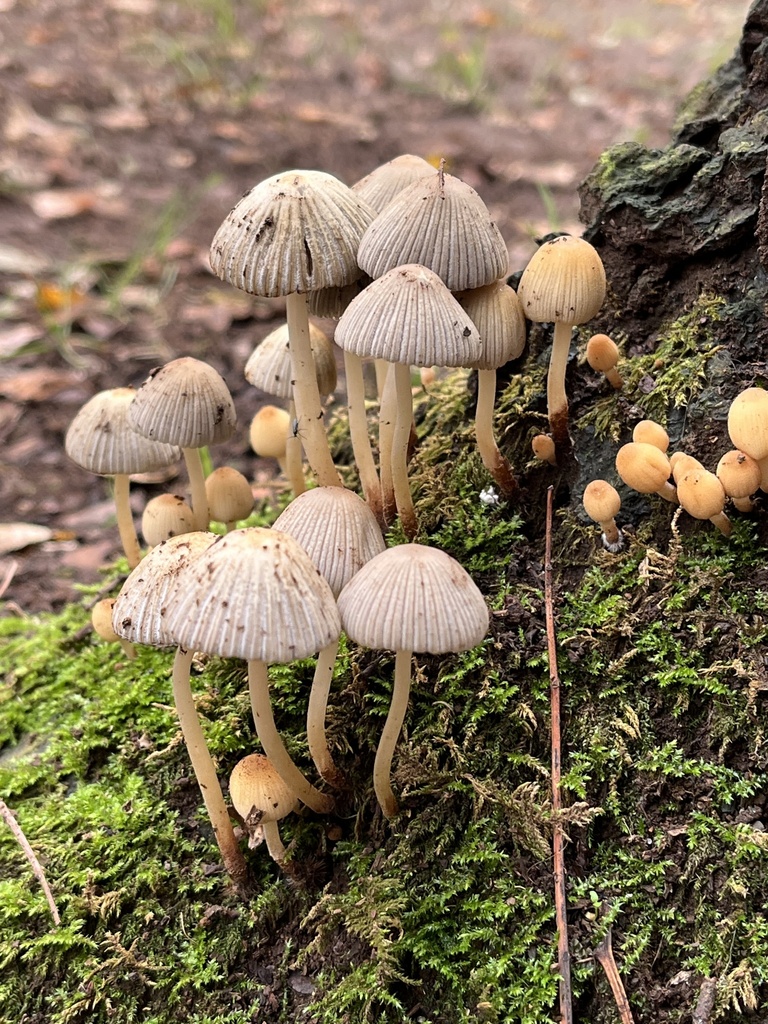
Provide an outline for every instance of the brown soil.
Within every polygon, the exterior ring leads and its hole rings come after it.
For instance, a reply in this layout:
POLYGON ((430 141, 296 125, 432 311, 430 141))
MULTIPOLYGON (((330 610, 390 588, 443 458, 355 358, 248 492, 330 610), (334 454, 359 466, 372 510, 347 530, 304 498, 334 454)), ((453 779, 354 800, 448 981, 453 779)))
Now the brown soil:
MULTIPOLYGON (((0 519, 48 526, 56 532, 48 542, 14 551, 0 536, 0 587, 12 611, 34 612, 59 607, 118 550, 105 482, 77 469, 63 454, 63 433, 80 405, 101 388, 140 383, 152 367, 182 353, 207 359, 226 377, 244 425, 264 398, 243 382, 242 367, 254 344, 280 321, 281 303, 251 299, 216 281, 207 268, 211 235, 243 190, 288 166, 328 170, 351 183, 397 153, 412 152, 437 160, 478 189, 507 239, 512 269, 524 265, 537 236, 555 228, 578 230, 576 187, 608 144, 628 139, 663 146, 683 94, 733 50, 746 9, 745 0, 637 0, 506 0, 478 4, 281 0, 167 3, 162 0, 0 0, 0 133, 0 276, 3 286, 0 338, 0 519)), ((257 495, 270 493, 274 468, 250 454, 244 430, 213 457, 251 474, 257 495)), ((137 514, 153 488, 134 487, 137 514)))

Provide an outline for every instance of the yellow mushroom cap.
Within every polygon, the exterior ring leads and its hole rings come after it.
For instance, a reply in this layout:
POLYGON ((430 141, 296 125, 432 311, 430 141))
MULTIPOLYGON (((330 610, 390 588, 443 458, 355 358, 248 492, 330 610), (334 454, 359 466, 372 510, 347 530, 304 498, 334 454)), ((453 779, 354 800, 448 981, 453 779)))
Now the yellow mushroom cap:
POLYGON ((694 469, 685 474, 678 483, 678 498, 681 505, 692 517, 699 519, 710 519, 723 511, 726 499, 726 495, 722 485, 716 475, 705 469, 694 469))
POLYGON ((94 631, 100 638, 108 642, 116 642, 121 639, 114 630, 112 623, 112 611, 115 603, 115 599, 109 598, 101 600, 94 605, 91 615, 91 620, 94 631))
POLYGON ((273 405, 265 405, 256 413, 251 422, 249 432, 249 438, 251 447, 256 454, 263 457, 283 459, 285 455, 286 442, 290 428, 290 414, 285 410, 273 405))
POLYGON ((265 755, 255 753, 245 757, 235 765, 229 780, 230 796, 233 806, 244 820, 255 810, 260 813, 262 822, 276 822, 285 817, 296 808, 298 801, 294 792, 290 789, 265 755))
POLYGON ((731 404, 728 415, 728 432, 734 447, 744 452, 758 461, 768 457, 768 392, 760 388, 751 387, 740 393, 731 404))
POLYGON ((663 452, 667 451, 670 441, 667 431, 661 425, 654 421, 649 419, 638 421, 633 430, 632 438, 634 442, 642 442, 651 444, 658 448, 663 452))
POLYGON ((701 462, 693 457, 683 452, 677 452, 673 453, 669 458, 672 475, 676 484, 687 472, 696 469, 703 469, 705 468, 701 462))
POLYGON ((655 493, 661 489, 670 477, 670 465, 666 455, 653 445, 643 442, 632 442, 620 447, 616 457, 616 470, 623 481, 630 487, 640 493, 655 493))
POLYGON ((253 494, 250 483, 244 475, 232 467, 224 466, 216 469, 206 478, 205 487, 211 518, 219 522, 228 523, 246 519, 253 509, 253 494))
POLYGON ((542 461, 553 462, 555 455, 555 445, 551 436, 546 434, 537 434, 532 439, 531 444, 534 455, 542 461))
POLYGON ((747 498, 760 488, 762 474, 760 467, 756 460, 738 449, 733 449, 721 457, 716 469, 716 474, 728 496, 735 498, 747 498))
POLYGON ((141 531, 147 544, 153 547, 172 537, 195 531, 195 519, 193 511, 181 496, 170 494, 160 494, 148 501, 142 514, 141 531))
POLYGON ((595 334, 588 340, 586 348, 586 358, 590 367, 597 372, 605 372, 615 367, 619 358, 619 349, 615 342, 608 336, 604 334, 595 334))
POLYGON ((611 484, 604 480, 597 479, 590 482, 584 490, 583 499, 583 505, 589 517, 599 524, 612 520, 619 512, 621 505, 621 499, 619 494, 611 484))

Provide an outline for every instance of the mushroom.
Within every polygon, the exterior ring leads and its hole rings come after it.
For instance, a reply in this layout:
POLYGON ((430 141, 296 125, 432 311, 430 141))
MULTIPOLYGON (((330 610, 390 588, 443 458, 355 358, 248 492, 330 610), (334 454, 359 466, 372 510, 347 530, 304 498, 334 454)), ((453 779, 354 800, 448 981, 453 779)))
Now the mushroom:
MULTIPOLYGON (((282 471, 286 472, 286 440, 291 428, 290 415, 287 410, 268 404, 258 410, 251 421, 249 429, 249 442, 253 451, 260 457, 276 459, 282 471)), ((298 481, 292 481, 293 494, 297 494, 298 481)))
POLYGON ((670 467, 673 480, 677 484, 682 477, 690 470, 695 469, 701 469, 705 468, 701 462, 690 455, 681 451, 673 452, 669 459, 670 467))
POLYGON ((606 292, 606 278, 602 262, 595 248, 584 239, 565 234, 543 243, 532 257, 521 276, 518 291, 525 316, 535 322, 554 322, 554 333, 547 382, 547 404, 550 429, 557 452, 568 447, 568 403, 565 388, 565 376, 573 327, 591 320, 601 308, 606 292))
POLYGON ((669 482, 670 464, 665 454, 655 446, 646 442, 630 442, 620 448, 616 457, 616 470, 623 481, 634 490, 644 494, 656 493, 670 502, 677 503, 675 487, 669 482))
POLYGON ((412 655, 413 651, 437 654, 467 650, 479 644, 485 636, 489 625, 489 614, 482 594, 461 565, 442 550, 418 544, 405 544, 385 550, 365 564, 344 588, 338 599, 344 632, 355 642, 374 649, 395 651, 395 672, 391 704, 375 757, 373 781, 375 793, 385 816, 392 819, 398 812, 398 804, 391 787, 390 774, 395 747, 402 727, 409 699, 412 655))
MULTIPOLYGON (((308 554, 319 571, 328 582, 335 598, 365 563, 386 548, 381 531, 371 508, 351 491, 338 488, 318 487, 306 492, 291 502, 275 521, 274 528, 290 534, 308 554)), ((309 699, 307 718, 307 736, 310 753, 321 777, 335 787, 345 787, 346 781, 334 762, 327 741, 325 722, 328 701, 339 642, 334 641, 319 653, 309 699)))
POLYGON ((230 776, 229 785, 230 797, 235 810, 243 820, 248 836, 250 848, 256 847, 259 840, 259 832, 263 836, 272 859, 282 867, 284 863, 286 851, 280 836, 277 823, 297 808, 298 801, 296 795, 284 781, 268 758, 261 754, 253 753, 238 761, 230 776))
POLYGON ((381 165, 351 186, 354 191, 379 213, 405 188, 414 182, 427 177, 432 178, 435 172, 435 167, 421 157, 410 154, 402 154, 381 165))
POLYGON ((583 506, 588 516, 593 520, 598 523, 601 529, 601 540, 604 547, 611 553, 616 553, 623 548, 623 537, 615 522, 615 517, 621 508, 621 499, 619 494, 613 486, 604 480, 597 479, 590 482, 585 489, 583 495, 583 506))
POLYGON ((244 475, 232 467, 224 466, 216 469, 207 477, 205 483, 209 512, 212 519, 225 525, 227 531, 234 529, 238 521, 246 520, 253 510, 254 501, 250 483, 244 475))
POLYGON ((594 334, 589 338, 586 348, 586 360, 592 369, 603 374, 614 389, 619 390, 623 388, 623 380, 616 367, 618 363, 620 353, 617 344, 606 334, 594 334))
POLYGON ((171 537, 197 530, 193 511, 180 495, 162 494, 156 496, 148 501, 142 514, 141 531, 147 545, 153 547, 171 537))
POLYGON ((654 421, 649 419, 645 419, 638 422, 633 429, 632 438, 633 442, 639 442, 652 444, 665 454, 668 449, 670 441, 668 433, 661 425, 654 421))
POLYGON ((531 445, 534 456, 539 460, 548 462, 551 465, 556 466, 557 464, 554 442, 550 436, 546 434, 536 434, 531 441, 531 445))
POLYGON ((116 633, 112 625, 112 612, 115 602, 114 598, 106 598, 99 601, 93 606, 91 614, 91 621, 93 629, 98 637, 108 643, 119 643, 125 655, 132 661, 135 657, 135 648, 132 643, 116 633))
POLYGON ((699 519, 709 519, 726 537, 731 533, 732 525, 724 511, 726 494, 720 481, 715 474, 705 469, 694 469, 687 472, 678 482, 677 489, 679 503, 692 517, 699 519))
POLYGON ((729 436, 734 447, 744 452, 760 464, 761 472, 761 490, 768 491, 768 392, 759 387, 750 387, 740 393, 732 402, 728 413, 727 424, 729 436))
POLYGON ((750 512, 756 507, 750 496, 760 488, 761 478, 761 472, 759 463, 748 455, 737 449, 733 449, 722 456, 717 465, 716 474, 728 496, 739 511, 750 512))
POLYGON ((129 424, 129 410, 136 393, 133 388, 116 388, 98 392, 81 408, 68 428, 65 439, 65 450, 70 459, 83 468, 98 475, 112 477, 118 528, 123 548, 130 567, 135 567, 140 561, 141 553, 129 503, 130 475, 147 472, 165 467, 178 460, 180 453, 176 446, 143 437, 135 432, 129 424))
POLYGON ((181 357, 153 370, 137 392, 129 409, 129 420, 132 428, 145 437, 179 446, 182 450, 190 481, 192 507, 198 529, 207 530, 209 523, 204 474, 200 452, 201 448, 226 441, 234 432, 236 421, 234 404, 227 385, 217 371, 203 361, 189 357, 181 357))
POLYGON ((235 530, 217 539, 184 573, 167 610, 166 627, 183 647, 225 657, 244 658, 248 663, 249 694, 256 731, 264 750, 283 779, 303 802, 320 814, 331 811, 335 800, 315 788, 292 760, 275 726, 269 695, 268 663, 285 663, 307 657, 337 640, 340 632, 339 613, 329 585, 294 538, 281 531, 254 527, 235 530))
POLYGON ((190 670, 195 648, 184 648, 167 625, 167 609, 180 575, 185 566, 206 550, 217 537, 209 532, 193 532, 172 538, 153 548, 127 578, 114 605, 112 619, 114 632, 130 641, 155 647, 177 646, 172 673, 173 696, 183 737, 189 756, 226 870, 232 879, 239 884, 245 880, 247 872, 244 859, 240 852, 215 768, 196 709, 190 681, 190 670))
POLYGON ((337 178, 324 172, 295 170, 275 175, 257 185, 239 201, 216 232, 210 252, 211 266, 218 277, 252 294, 275 297, 285 295, 297 415, 308 460, 321 485, 342 486, 332 460, 323 427, 322 408, 316 380, 309 336, 307 292, 353 284, 361 275, 356 256, 361 238, 376 212, 337 178))

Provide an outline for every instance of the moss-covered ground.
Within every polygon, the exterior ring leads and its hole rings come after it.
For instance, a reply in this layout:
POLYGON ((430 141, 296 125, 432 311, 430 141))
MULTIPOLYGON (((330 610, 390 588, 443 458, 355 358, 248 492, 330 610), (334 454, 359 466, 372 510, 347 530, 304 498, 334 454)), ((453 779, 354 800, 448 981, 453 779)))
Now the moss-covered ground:
MULTIPOLYGON (((293 868, 283 875, 260 847, 246 853, 253 879, 248 894, 237 893, 224 875, 172 708, 169 653, 140 648, 134 661, 87 631, 92 592, 57 616, 0 618, 0 791, 40 859, 63 919, 55 928, 44 895, 10 830, 0 824, 0 1021, 4 1024, 161 1024, 181 1020, 199 1024, 403 1024, 544 1023, 558 1019, 549 783, 549 683, 543 599, 543 502, 549 469, 526 467, 521 508, 483 504, 478 493, 488 482, 471 441, 466 381, 452 376, 420 399, 417 415, 421 443, 412 468, 423 540, 446 549, 472 573, 493 608, 491 632, 481 646, 459 657, 416 657, 413 697, 393 769, 403 814, 389 824, 380 815, 369 783, 372 761, 388 701, 393 658, 342 645, 327 719, 331 748, 353 784, 332 820, 301 812, 280 823, 293 868)), ((767 579, 757 517, 740 516, 728 540, 706 523, 672 519, 674 507, 653 498, 628 528, 625 550, 609 556, 560 481, 554 531, 555 608, 562 695, 566 861, 576 1020, 601 1024, 620 1020, 610 989, 592 954, 608 931, 636 1022, 689 1022, 703 981, 714 978, 718 990, 711 1021, 765 1020, 768 985, 768 747, 765 742, 767 579)), ((200 659, 194 679, 198 708, 222 780, 255 743, 241 663, 200 659)), ((275 717, 294 757, 310 771, 303 724, 312 664, 272 669, 275 717)), ((543 367, 534 365, 504 391, 499 424, 504 446, 519 462, 538 416, 543 367), (523 426, 510 428, 516 409, 523 426)), ((704 386, 711 349, 694 345, 684 379, 671 379, 665 405, 674 407, 673 389, 704 386)), ((630 368, 630 397, 641 412, 648 366, 630 368)), ((613 429, 597 438, 594 418, 578 428, 611 450, 613 429)), ((105 570, 104 589, 119 587, 119 566, 105 570)), ((267 523, 279 510, 264 508, 258 520, 267 523)), ((599 401, 623 401, 601 387, 599 401)))

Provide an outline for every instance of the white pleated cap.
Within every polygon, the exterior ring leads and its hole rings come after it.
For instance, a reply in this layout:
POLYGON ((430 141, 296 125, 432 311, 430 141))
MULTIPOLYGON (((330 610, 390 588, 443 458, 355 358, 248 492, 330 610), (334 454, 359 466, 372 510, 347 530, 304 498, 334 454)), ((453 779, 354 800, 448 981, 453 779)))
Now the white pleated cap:
POLYGON ((122 387, 102 391, 93 396, 79 411, 68 428, 65 439, 65 452, 76 464, 93 473, 108 476, 149 472, 172 464, 182 457, 177 446, 144 437, 131 428, 128 417, 129 409, 136 393, 132 388, 122 387))
POLYGON ((458 293, 457 299, 477 328, 481 343, 481 355, 471 366, 476 369, 497 369, 509 361, 520 356, 524 350, 526 338, 526 326, 521 304, 516 292, 503 279, 483 287, 458 293))
POLYGON ((395 266, 415 263, 427 266, 439 276, 451 291, 460 291, 488 284, 508 274, 508 252, 502 236, 483 200, 473 187, 440 169, 428 177, 421 178, 400 191, 375 219, 363 236, 357 256, 360 267, 373 278, 380 277, 395 266))
POLYGON ((421 157, 411 154, 403 154, 379 166, 359 181, 352 185, 352 189, 377 211, 381 212, 396 195, 415 181, 428 177, 434 177, 435 167, 421 157))
POLYGON ((417 544, 404 544, 386 550, 367 563, 342 590, 339 600, 343 629, 352 640, 372 649, 402 650, 436 654, 467 650, 479 644, 488 632, 489 613, 483 596, 469 575, 457 561, 439 549, 417 544))
POLYGON ((130 641, 156 647, 171 647, 178 643, 166 626, 167 614, 178 577, 184 567, 200 554, 216 539, 217 535, 206 531, 196 531, 172 537, 153 548, 132 571, 125 581, 113 607, 112 624, 117 635, 130 641))
POLYGON ((291 501, 275 522, 274 527, 293 536, 308 554, 337 597, 341 590, 366 562, 385 549, 383 537, 375 516, 369 507, 355 492, 339 487, 317 487, 304 492, 291 501))
POLYGON ((325 172, 310 170, 291 170, 273 176, 258 184, 239 201, 216 232, 211 246, 210 259, 213 271, 223 280, 251 294, 274 297, 350 284, 361 276, 356 256, 362 234, 375 216, 375 211, 340 180, 325 172))
POLYGON ((337 606, 329 585, 294 538, 278 530, 253 527, 232 531, 216 540, 185 572, 176 599, 168 612, 167 627, 183 647, 221 656, 275 663, 285 663, 312 655, 339 637, 340 621, 337 606))
POLYGON ((236 424, 236 412, 230 392, 225 382, 215 369, 203 361, 190 357, 180 357, 153 371, 137 392, 129 412, 129 420, 134 430, 147 437, 177 445, 183 448, 198 448, 225 441, 233 434, 236 424))
POLYGON ((391 362, 420 366, 471 366, 481 355, 481 343, 476 327, 438 275, 424 266, 412 264, 396 267, 371 283, 349 306, 336 325, 335 340, 340 347, 361 357, 381 358, 391 362))
MULTIPOLYGON (((245 364, 244 373, 247 382, 268 394, 287 400, 293 398, 291 356, 290 358, 288 325, 284 324, 271 332, 256 346, 245 364)), ((310 341, 320 395, 331 395, 335 391, 337 380, 337 370, 332 343, 326 334, 317 325, 310 323, 309 329, 310 341)))
POLYGON ((518 287, 518 294, 526 317, 533 322, 561 322, 573 325, 584 323, 596 316, 604 300, 606 292, 606 275, 601 259, 595 248, 583 238, 569 235, 561 235, 542 244, 531 258, 522 275, 518 287))

